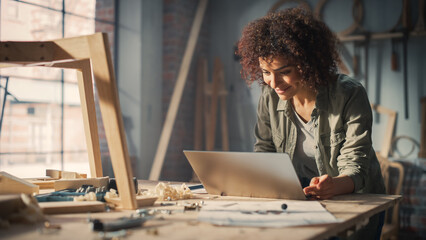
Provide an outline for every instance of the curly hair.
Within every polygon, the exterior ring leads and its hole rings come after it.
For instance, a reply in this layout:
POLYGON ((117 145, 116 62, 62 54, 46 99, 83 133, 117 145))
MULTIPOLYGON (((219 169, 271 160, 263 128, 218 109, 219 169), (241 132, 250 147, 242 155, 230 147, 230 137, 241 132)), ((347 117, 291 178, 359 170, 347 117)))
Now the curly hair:
POLYGON ((310 87, 316 89, 322 85, 328 85, 328 83, 335 80, 335 75, 337 72, 337 63, 339 60, 337 49, 338 40, 334 33, 321 21, 313 17, 312 13, 301 8, 291 8, 274 13, 270 13, 263 17, 249 23, 243 30, 241 39, 238 42, 238 48, 236 53, 240 58, 240 62, 242 65, 241 76, 246 80, 249 85, 256 80, 264 84, 261 70, 259 66, 259 58, 271 61, 278 56, 282 56, 288 58, 294 62, 302 77, 302 81, 310 87))

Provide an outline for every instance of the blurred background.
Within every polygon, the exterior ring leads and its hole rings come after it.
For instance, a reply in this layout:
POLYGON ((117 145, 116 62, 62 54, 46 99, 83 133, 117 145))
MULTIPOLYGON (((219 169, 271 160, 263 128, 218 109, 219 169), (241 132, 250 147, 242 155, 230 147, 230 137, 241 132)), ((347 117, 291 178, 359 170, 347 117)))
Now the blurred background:
MULTIPOLYGON (((297 6, 301 4, 320 15, 324 21, 342 40, 342 59, 345 66, 341 70, 361 82, 366 88, 371 102, 396 113, 396 122, 391 131, 392 140, 388 156, 390 160, 403 162, 408 178, 404 189, 413 195, 406 209, 406 228, 412 232, 425 231, 426 219, 426 194, 425 159, 418 156, 424 131, 421 125, 422 111, 421 99, 426 96, 426 48, 424 20, 425 7, 424 0, 388 0, 365 1, 358 0, 298 1, 258 0, 214 0, 208 2, 173 129, 160 176, 160 180, 188 181, 193 178, 192 170, 181 150, 186 149, 252 151, 254 140, 253 131, 256 118, 257 101, 261 91, 256 83, 248 86, 240 75, 241 67, 234 52, 243 27, 249 22, 265 15, 268 11, 297 6), (217 111, 212 113, 212 84, 218 71, 222 74, 218 95, 217 111), (197 84, 201 77, 205 80, 201 95, 197 95, 197 84), (197 120, 204 116, 201 127, 196 130, 197 120), (202 98, 205 105, 196 108, 202 98)), ((44 41, 85 35, 101 32, 108 33, 127 139, 127 143, 134 175, 141 179, 147 179, 150 173, 161 133, 198 5, 199 0, 24 0, 0 0, 0 41, 44 41)), ((0 170, 22 177, 44 177, 46 167, 90 174, 76 76, 72 69, 26 68, 0 68, 0 101, 1 113, 0 136, 0 170)), ((374 112, 373 141, 376 152, 381 150, 388 127, 388 116, 374 112)), ((102 120, 98 110, 98 124, 104 175, 113 176, 102 120)))

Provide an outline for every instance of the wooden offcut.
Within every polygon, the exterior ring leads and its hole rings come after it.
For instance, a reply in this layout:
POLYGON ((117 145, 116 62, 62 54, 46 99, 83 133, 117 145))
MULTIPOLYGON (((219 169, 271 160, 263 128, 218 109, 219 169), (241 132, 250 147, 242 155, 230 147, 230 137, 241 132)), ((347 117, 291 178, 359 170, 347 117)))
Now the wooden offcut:
POLYGON ((189 36, 187 44, 177 78, 176 83, 170 103, 162 131, 157 149, 151 170, 149 178, 151 180, 157 180, 159 179, 164 160, 167 150, 177 113, 184 89, 189 70, 201 27, 204 16, 205 11, 207 7, 207 0, 200 0, 189 36))
POLYGON ((61 177, 61 170, 50 169, 46 169, 46 176, 51 177, 53 179, 60 179, 61 177))
MULTIPOLYGON (((136 196, 136 200, 137 202, 138 208, 146 207, 154 205, 155 201, 159 198, 157 197, 138 196, 136 196)), ((114 204, 116 209, 121 209, 122 207, 122 202, 120 198, 118 197, 110 198, 106 198, 106 197, 104 198, 106 202, 114 204)))
POLYGON ((105 203, 98 201, 84 201, 80 202, 68 201, 61 201, 59 202, 41 202, 40 201, 39 206, 44 214, 57 214, 76 213, 97 212, 101 212, 105 211, 105 203))
POLYGON ((38 193, 40 188, 36 185, 29 182, 25 180, 12 175, 6 172, 2 171, 1 173, 0 171, 0 194, 7 194, 22 193, 29 194, 38 193))
POLYGON ((103 177, 99 178, 95 178, 77 179, 66 179, 56 180, 54 183, 54 190, 57 191, 65 189, 77 189, 81 187, 83 185, 93 185, 93 187, 100 188, 98 187, 103 187, 107 188, 109 183, 109 177, 103 177))

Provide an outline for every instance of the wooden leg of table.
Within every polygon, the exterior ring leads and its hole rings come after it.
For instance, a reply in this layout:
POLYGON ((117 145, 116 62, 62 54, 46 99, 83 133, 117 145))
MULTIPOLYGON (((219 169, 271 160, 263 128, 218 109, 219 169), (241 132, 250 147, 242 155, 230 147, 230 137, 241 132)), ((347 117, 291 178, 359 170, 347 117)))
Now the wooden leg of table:
POLYGON ((92 81, 90 60, 84 60, 84 62, 81 70, 77 70, 77 74, 79 90, 85 133, 86 139, 87 149, 89 156, 89 160, 91 177, 102 177, 103 173, 100 150, 98 130, 94 97, 93 90, 93 83, 92 81))
POLYGON ((118 94, 111 58, 107 36, 106 34, 96 34, 87 37, 92 62, 93 70, 99 97, 99 103, 105 130, 113 168, 121 201, 124 209, 136 209, 137 207, 135 192, 134 188, 133 177, 122 118, 121 113, 121 109, 118 98, 118 94))
POLYGON ((92 74, 90 60, 87 59, 75 61, 54 63, 51 67, 65 68, 70 69, 75 69, 77 74, 78 84, 84 127, 89 161, 91 177, 102 177, 103 173, 100 150, 96 111, 93 90, 92 74))

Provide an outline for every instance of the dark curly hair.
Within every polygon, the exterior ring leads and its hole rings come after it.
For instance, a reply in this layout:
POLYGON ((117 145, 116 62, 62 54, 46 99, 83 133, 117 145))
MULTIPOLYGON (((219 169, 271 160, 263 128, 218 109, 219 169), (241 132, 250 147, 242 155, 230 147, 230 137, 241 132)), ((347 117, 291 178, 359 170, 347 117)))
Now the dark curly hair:
POLYGON ((337 49, 338 40, 334 33, 321 21, 313 17, 312 13, 302 8, 292 8, 273 13, 271 13, 259 19, 250 22, 243 30, 241 39, 238 42, 238 48, 236 53, 240 58, 240 62, 242 65, 241 76, 246 80, 249 85, 256 80, 264 84, 261 70, 259 66, 259 58, 263 58, 269 61, 278 56, 282 56, 290 59, 295 65, 301 74, 303 80, 309 87, 317 89, 320 85, 327 85, 330 81, 334 81, 337 70, 337 63, 339 60, 337 49))

